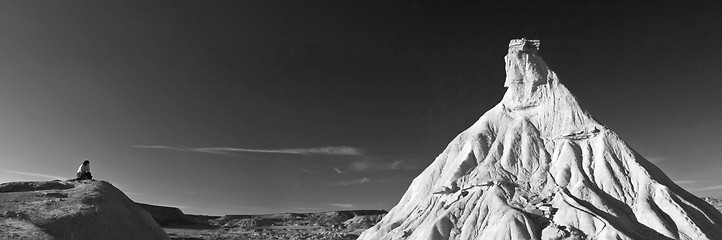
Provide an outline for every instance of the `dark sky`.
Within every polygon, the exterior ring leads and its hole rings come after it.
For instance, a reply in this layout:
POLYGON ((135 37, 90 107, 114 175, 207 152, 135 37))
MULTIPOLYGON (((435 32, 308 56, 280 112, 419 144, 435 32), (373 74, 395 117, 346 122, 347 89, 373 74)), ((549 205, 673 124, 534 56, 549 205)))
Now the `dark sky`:
POLYGON ((432 4, 413 1, 134 1, 4 1, 0 3, 0 181, 71 178, 81 161, 88 158, 95 178, 108 180, 139 202, 177 206, 190 213, 213 214, 319 211, 333 209, 389 209, 396 204, 410 183, 454 137, 501 100, 504 90, 504 57, 509 39, 524 37, 541 40, 541 55, 588 111, 685 188, 698 195, 722 197, 722 139, 722 93, 722 3, 628 3, 604 1, 568 1, 494 4, 483 1, 441 1, 432 4))

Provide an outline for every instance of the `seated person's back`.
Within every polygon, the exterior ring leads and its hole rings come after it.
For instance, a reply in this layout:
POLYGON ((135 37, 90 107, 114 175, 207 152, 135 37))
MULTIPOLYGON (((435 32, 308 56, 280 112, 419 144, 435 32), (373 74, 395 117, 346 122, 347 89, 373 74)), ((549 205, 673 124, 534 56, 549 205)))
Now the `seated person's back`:
POLYGON ((80 166, 77 171, 76 176, 78 180, 92 179, 92 176, 90 172, 89 161, 87 160, 85 160, 80 166))

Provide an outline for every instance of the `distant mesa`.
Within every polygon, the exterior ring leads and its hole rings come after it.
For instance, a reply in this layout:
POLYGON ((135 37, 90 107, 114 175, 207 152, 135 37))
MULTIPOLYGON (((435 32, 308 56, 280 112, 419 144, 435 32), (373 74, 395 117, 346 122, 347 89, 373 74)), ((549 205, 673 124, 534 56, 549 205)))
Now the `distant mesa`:
POLYGON ((194 219, 187 216, 178 208, 174 207, 161 206, 141 203, 137 203, 138 206, 147 211, 158 224, 162 226, 174 226, 181 225, 190 224, 194 223, 194 219))
POLYGON ((718 239, 722 238, 722 214, 705 201, 691 194, 674 183, 658 168, 631 148, 612 131, 598 122, 585 110, 538 54, 540 40, 516 39, 510 41, 506 62, 506 92, 500 102, 481 116, 474 124, 454 138, 445 149, 412 183, 397 205, 377 224, 358 237, 363 240, 398 240, 411 239, 438 240, 461 239, 465 240, 558 239, 684 239, 689 240, 718 239))
POLYGON ((104 181, 61 181, 57 180, 45 182, 13 182, 0 184, 0 239, 40 239, 44 240, 65 239, 140 239, 170 239, 165 232, 147 212, 138 206, 119 190, 109 183, 104 181))

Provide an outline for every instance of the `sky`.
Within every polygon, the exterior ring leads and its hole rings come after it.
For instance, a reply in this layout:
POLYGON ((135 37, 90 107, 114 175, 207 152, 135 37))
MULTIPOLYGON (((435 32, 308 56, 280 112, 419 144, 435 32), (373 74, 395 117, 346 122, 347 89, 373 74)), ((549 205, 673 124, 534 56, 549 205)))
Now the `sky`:
POLYGON ((185 213, 214 215, 283 212, 310 212, 343 209, 392 209, 414 179, 460 133, 501 100, 504 92, 504 57, 509 39, 524 37, 541 40, 540 54, 590 113, 679 184, 697 196, 722 197, 722 93, 722 3, 632 3, 609 1, 577 1, 489 3, 481 1, 245 1, 0 1, 0 181, 71 179, 82 161, 89 158, 94 178, 109 181, 137 202, 180 207, 185 213))

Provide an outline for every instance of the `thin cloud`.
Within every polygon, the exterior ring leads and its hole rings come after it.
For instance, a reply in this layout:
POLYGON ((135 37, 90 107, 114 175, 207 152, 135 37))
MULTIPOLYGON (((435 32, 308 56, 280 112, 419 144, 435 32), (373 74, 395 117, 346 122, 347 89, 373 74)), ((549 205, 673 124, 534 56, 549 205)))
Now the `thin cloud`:
POLYGON ((168 146, 158 145, 134 145, 131 147, 137 148, 156 149, 174 150, 179 151, 191 151, 190 149, 186 148, 180 148, 168 146))
POLYGON ((330 203, 326 205, 337 207, 344 208, 354 208, 357 206, 353 204, 336 203, 330 203))
POLYGON ((358 184, 362 184, 371 182, 371 179, 369 178, 364 177, 364 178, 346 181, 347 180, 342 180, 335 182, 329 183, 329 185, 334 186, 345 186, 358 184))
MULTIPOLYGON (((309 148, 258 149, 219 147, 207 147, 199 148, 179 147, 160 145, 133 145, 134 148, 154 149, 201 153, 241 157, 235 153, 250 153, 273 154, 280 154, 302 156, 320 156, 331 157, 323 159, 331 161, 344 161, 346 165, 331 168, 335 173, 360 172, 399 171, 400 170, 415 170, 423 167, 417 156, 405 155, 396 155, 386 156, 366 153, 362 148, 345 146, 332 146, 309 148)), ((322 172, 317 169, 313 169, 305 168, 298 171, 310 174, 321 174, 322 172)), ((269 160, 262 157, 256 157, 245 155, 241 156, 258 160, 269 160)))
POLYGON ((273 149, 256 149, 242 148, 220 147, 189 148, 184 148, 159 145, 134 145, 133 148, 160 149, 173 150, 177 151, 209 153, 216 154, 225 154, 235 152, 262 153, 277 154, 311 155, 343 156, 361 156, 364 154, 362 149, 360 148, 345 146, 330 146, 310 148, 295 148, 273 149))
POLYGON ((674 179, 674 183, 679 184, 698 184, 711 183, 715 183, 719 182, 721 178, 717 177, 713 177, 715 178, 696 179, 675 180, 674 179))
POLYGON ((299 171, 309 174, 320 174, 321 172, 315 169, 314 170, 304 169, 306 168, 302 168, 298 169, 299 171))
POLYGON ((714 185, 716 186, 711 186, 702 188, 692 189, 692 191, 702 191, 717 190, 722 189, 722 185, 714 185))
POLYGON ((696 180, 675 180, 674 183, 679 184, 688 184, 697 183, 700 181, 696 180))
POLYGON ((414 170, 419 168, 418 162, 413 159, 401 159, 388 161, 369 159, 365 159, 363 160, 355 161, 349 164, 348 169, 359 172, 372 172, 379 171, 402 170, 414 170))
POLYGON ((39 177, 53 180, 58 179, 65 179, 68 177, 64 177, 46 174, 41 173, 27 172, 22 171, 6 170, 2 170, 5 172, 20 175, 36 177, 39 177))

